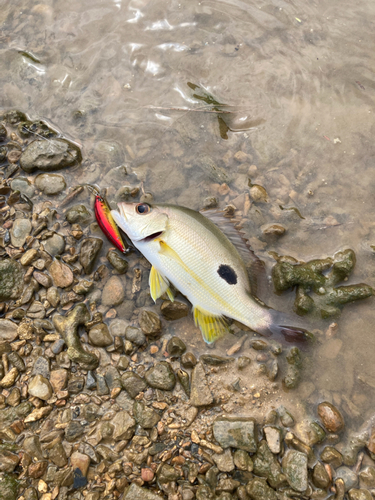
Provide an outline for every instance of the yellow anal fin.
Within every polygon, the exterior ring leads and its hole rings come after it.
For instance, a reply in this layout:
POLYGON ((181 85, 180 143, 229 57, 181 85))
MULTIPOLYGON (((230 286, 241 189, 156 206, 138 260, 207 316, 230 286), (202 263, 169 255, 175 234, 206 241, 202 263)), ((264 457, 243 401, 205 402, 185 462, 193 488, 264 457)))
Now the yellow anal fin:
POLYGON ((212 343, 222 336, 228 331, 226 322, 224 318, 220 316, 214 316, 196 307, 194 309, 194 319, 195 323, 200 329, 202 333, 204 341, 207 343, 212 343))
POLYGON ((172 291, 169 287, 169 283, 167 279, 162 276, 155 268, 156 267, 152 266, 149 277, 150 293, 153 300, 155 301, 165 293, 167 293, 169 299, 173 302, 174 298, 172 291))

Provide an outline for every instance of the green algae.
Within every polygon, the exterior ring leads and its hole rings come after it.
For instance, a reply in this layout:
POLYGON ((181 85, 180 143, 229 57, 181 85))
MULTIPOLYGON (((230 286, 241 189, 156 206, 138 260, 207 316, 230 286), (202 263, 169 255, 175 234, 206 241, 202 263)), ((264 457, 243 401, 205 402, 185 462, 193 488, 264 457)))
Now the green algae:
POLYGON ((273 257, 278 261, 272 270, 272 278, 276 292, 282 292, 294 287, 296 288, 296 295, 294 306, 297 314, 302 315, 316 311, 324 318, 326 318, 340 314, 342 307, 348 303, 367 298, 374 294, 374 290, 368 285, 363 283, 343 286, 336 286, 342 281, 346 281, 354 269, 356 262, 356 257, 354 251, 349 249, 334 254, 333 258, 315 259, 308 262, 299 262, 291 256, 279 256, 273 253, 273 257), (310 296, 313 292, 314 297, 310 296))

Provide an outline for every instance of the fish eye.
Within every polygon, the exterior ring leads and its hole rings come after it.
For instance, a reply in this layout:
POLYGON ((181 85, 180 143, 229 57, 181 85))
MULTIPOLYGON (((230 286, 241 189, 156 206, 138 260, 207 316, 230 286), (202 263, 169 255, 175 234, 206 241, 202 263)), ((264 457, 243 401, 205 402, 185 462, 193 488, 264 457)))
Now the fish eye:
POLYGON ((147 214, 151 211, 151 206, 145 203, 141 203, 136 206, 136 211, 137 213, 142 215, 147 214))

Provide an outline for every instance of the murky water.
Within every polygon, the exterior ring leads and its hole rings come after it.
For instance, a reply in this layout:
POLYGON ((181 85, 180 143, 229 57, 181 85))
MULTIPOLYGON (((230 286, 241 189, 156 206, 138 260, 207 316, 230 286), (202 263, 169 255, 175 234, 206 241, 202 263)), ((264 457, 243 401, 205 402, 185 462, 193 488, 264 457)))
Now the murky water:
MULTIPOLYGON (((269 250, 306 260, 328 256, 349 246, 357 253, 357 266, 351 281, 375 284, 374 253, 370 246, 375 243, 373 206, 375 145, 374 140, 375 55, 374 24, 375 5, 369 1, 262 1, 98 1, 33 2, 22 0, 4 4, 0 12, 0 108, 19 108, 34 118, 46 119, 83 147, 86 168, 64 173, 71 185, 85 181, 108 187, 111 200, 120 184, 143 185, 156 202, 178 203, 198 210, 206 197, 216 196, 221 208, 232 202, 244 215, 244 227, 256 253, 271 267, 274 263, 269 250), (245 206, 250 165, 251 181, 267 189, 269 203, 253 203, 247 215, 245 206), (263 236, 261 225, 277 221, 285 226, 288 232, 279 240, 263 236), (208 105, 200 99, 206 91, 224 106, 208 105), (129 175, 117 177, 109 170, 125 164, 129 175), (279 207, 297 207, 304 219, 279 207), (233 156, 240 151, 247 154, 239 161, 233 156), (231 189, 219 186, 225 181, 231 189)), ((271 403, 306 401, 312 405, 324 398, 339 404, 356 426, 374 412, 375 368, 372 357, 375 347, 373 299, 347 306, 338 321, 339 331, 331 341, 323 335, 311 352, 301 388, 286 394, 279 383, 271 403)), ((168 327, 195 345, 197 351, 207 350, 190 317, 168 327)), ((293 295, 277 297, 270 293, 267 302, 284 310, 292 309, 293 295)), ((217 343, 214 353, 222 353, 236 341, 231 336, 217 343)), ((314 326, 325 332, 330 322, 315 321, 314 326)))

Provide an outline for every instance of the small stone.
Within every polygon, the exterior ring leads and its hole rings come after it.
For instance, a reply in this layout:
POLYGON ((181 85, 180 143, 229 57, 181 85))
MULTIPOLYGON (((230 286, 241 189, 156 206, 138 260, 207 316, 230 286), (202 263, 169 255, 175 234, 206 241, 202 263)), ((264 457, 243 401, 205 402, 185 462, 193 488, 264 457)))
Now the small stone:
POLYGON ((240 163, 244 163, 248 161, 249 157, 249 155, 244 152, 240 150, 234 154, 234 159, 240 163))
POLYGON ((213 454, 212 457, 219 471, 224 472, 229 472, 233 471, 235 467, 234 464, 233 457, 230 449, 228 448, 224 450, 224 453, 220 454, 213 454))
POLYGON ((289 485, 295 490, 300 492, 304 492, 307 488, 308 484, 307 458, 306 454, 299 451, 293 450, 288 450, 284 456, 282 460, 282 465, 285 476, 286 475, 289 485))
POLYGON ((123 500, 160 500, 160 496, 151 492, 151 491, 145 488, 142 488, 135 483, 132 483, 123 498, 123 500))
POLYGON ((264 479, 255 478, 249 482, 246 487, 246 491, 249 496, 251 500, 277 500, 276 492, 271 488, 264 479))
POLYGON ((21 400, 21 395, 20 391, 18 387, 14 387, 11 391, 9 395, 6 399, 6 404, 13 407, 18 406, 21 400))
POLYGON ((187 304, 177 301, 172 302, 170 301, 164 301, 161 306, 161 313, 166 320, 171 321, 179 319, 185 317, 189 314, 190 308, 187 304))
POLYGON ((253 469, 253 462, 250 456, 246 451, 237 449, 235 452, 233 457, 235 466, 240 470, 245 471, 249 471, 250 473, 253 469))
POLYGON ((317 462, 313 470, 312 480, 314 484, 317 488, 326 489, 329 487, 331 481, 327 471, 326 470, 324 466, 321 462, 317 462))
POLYGON ((127 326, 125 332, 125 337, 126 339, 134 344, 139 347, 145 344, 147 341, 146 337, 142 331, 138 328, 130 326, 127 326))
POLYGON ((52 281, 51 277, 44 273, 36 271, 34 271, 33 276, 34 279, 42 286, 46 288, 48 288, 52 286, 52 281))
POLYGON ((330 403, 326 402, 318 404, 318 414, 325 428, 330 432, 334 433, 338 433, 344 430, 345 425, 344 420, 341 414, 337 408, 330 403))
POLYGON ((352 489, 348 491, 349 499, 350 500, 371 500, 374 498, 373 497, 369 491, 364 489, 352 489))
POLYGON ((116 271, 120 274, 124 274, 127 272, 128 268, 128 262, 123 258, 122 258, 116 250, 110 250, 107 254, 107 258, 110 263, 116 271))
POLYGON ((53 257, 57 256, 55 255, 60 255, 64 252, 65 248, 65 239, 60 234, 54 233, 52 236, 43 242, 44 248, 44 249, 47 253, 53 257))
POLYGON ((185 353, 184 353, 181 358, 181 363, 184 368, 193 368, 196 366, 197 362, 196 358, 193 353, 189 352, 185 353))
POLYGON ((38 251, 35 249, 29 249, 24 253, 20 259, 20 263, 24 266, 28 266, 36 259, 38 255, 38 251))
POLYGON ((50 382, 53 389, 55 393, 56 393, 66 388, 68 380, 68 372, 67 370, 62 368, 62 369, 55 370, 51 371, 50 376, 50 382))
POLYGON ((0 380, 0 387, 7 388, 9 388, 13 386, 19 374, 18 368, 14 367, 0 380))
POLYGON ((142 468, 141 471, 141 477, 143 481, 147 482, 151 482, 153 479, 155 474, 154 473, 152 469, 146 468, 142 468))
POLYGON ((125 291, 122 282, 120 278, 116 276, 112 276, 107 282, 103 289, 102 296, 102 303, 104 306, 113 307, 119 305, 124 301, 125 295, 125 291))
POLYGON ((166 349, 168 353, 171 357, 178 357, 182 355, 186 349, 186 346, 182 340, 178 337, 174 336, 168 341, 166 349))
POLYGON ((45 308, 41 302, 37 301, 33 301, 27 310, 26 315, 28 318, 35 319, 42 319, 44 318, 46 313, 45 308))
POLYGON ((50 362, 48 358, 43 356, 38 356, 34 363, 33 369, 31 375, 35 375, 39 374, 48 379, 50 376, 50 362))
POLYGON ((92 218, 92 216, 91 212, 87 209, 85 205, 81 204, 79 204, 72 207, 66 212, 65 216, 67 221, 71 224, 79 224, 84 225, 88 223, 92 218))
POLYGON ((140 393, 146 391, 147 385, 144 379, 140 377, 137 373, 129 371, 123 374, 121 378, 122 385, 131 398, 135 398, 140 393))
POLYGON ((320 455, 321 460, 326 463, 330 464, 334 469, 336 469, 342 465, 343 461, 343 457, 341 453, 337 450, 330 446, 326 446, 323 450, 320 455))
MULTIPOLYGON (((5 449, 1 450, 0 451, 0 472, 7 473, 12 473, 19 463, 20 459, 17 454, 15 454, 5 449)), ((4 499, 5 500, 6 496, 4 499)))
POLYGON ((87 478, 84 476, 83 475, 79 468, 75 468, 73 472, 73 489, 78 489, 83 488, 87 486, 88 482, 87 478))
POLYGON ((96 259, 99 254, 103 244, 102 240, 98 238, 85 238, 82 242, 80 252, 80 262, 83 267, 86 274, 91 274, 94 268, 95 263, 96 259))
POLYGON ((14 221, 12 228, 10 232, 11 236, 11 242, 14 247, 22 247, 26 241, 27 236, 31 233, 32 226, 29 219, 23 219, 19 218, 14 221))
POLYGON ((136 421, 142 428, 146 429, 150 429, 156 425, 160 420, 160 416, 153 409, 148 407, 142 402, 136 401, 134 404, 133 409, 134 417, 136 421))
POLYGON ((128 368, 130 361, 128 357, 126 356, 120 356, 118 360, 117 367, 117 368, 121 370, 125 370, 128 368))
MULTIPOLYGON (((24 284, 23 278, 24 276, 24 270, 20 263, 12 259, 4 259, 0 261, 0 301, 5 301, 13 299, 18 299, 21 295, 23 290, 24 284)), ((0 339, 1 337, 1 323, 0 325, 0 339)), ((0 321, 8 321, 3 319, 0 321)))
POLYGON ((77 421, 71 421, 65 429, 65 439, 69 442, 73 442, 84 433, 84 427, 77 421))
POLYGON ((52 138, 45 140, 35 140, 29 144, 23 152, 20 159, 20 165, 23 170, 28 173, 32 172, 36 169, 49 172, 49 171, 58 170, 79 164, 82 158, 80 150, 76 145, 64 139, 52 138))
POLYGON ((266 191, 265 188, 259 185, 253 185, 250 189, 250 195, 254 202, 267 202, 268 200, 268 196, 266 191))
POLYGON ((37 479, 44 475, 47 469, 48 463, 47 461, 40 461, 33 463, 28 466, 28 475, 30 478, 37 479))
POLYGON ((86 381, 86 388, 90 390, 92 390, 96 388, 96 379, 92 371, 88 371, 86 381))
POLYGON ((58 174, 38 174, 35 179, 35 183, 36 187, 46 195, 54 195, 59 193, 66 188, 66 184, 65 180, 63 176, 58 174))
POLYGON ((28 390, 29 394, 42 400, 46 401, 52 397, 53 391, 51 385, 47 379, 40 375, 36 375, 28 384, 28 390))
POLYGON ((70 463, 73 468, 73 470, 77 468, 81 471, 82 475, 86 477, 90 463, 90 457, 77 451, 76 451, 71 455, 70 459, 70 463))
POLYGON ((74 277, 70 267, 58 260, 54 260, 49 268, 49 273, 51 274, 55 287, 65 288, 71 285, 73 282, 74 277))
POLYGON ((253 453, 256 451, 255 423, 254 419, 234 417, 228 418, 218 417, 213 424, 213 431, 216 441, 224 448, 231 447, 253 453))
POLYGON ((8 342, 13 342, 18 336, 18 327, 16 323, 7 319, 0 319, 0 340, 2 340, 8 342))
POLYGON ((158 315, 152 311, 146 310, 142 310, 139 316, 139 323, 141 328, 145 335, 154 335, 160 333, 161 329, 161 322, 158 315))
POLYGON ((67 465, 68 461, 65 449, 62 444, 59 436, 53 440, 46 446, 48 453, 49 458, 56 466, 60 467, 64 467, 67 465))
POLYGON ((18 191, 22 194, 27 196, 29 199, 33 198, 35 194, 35 190, 34 186, 30 183, 28 179, 23 177, 17 177, 11 181, 11 187, 13 191, 18 191))
POLYGON ((42 452, 40 441, 38 436, 37 435, 33 435, 25 438, 23 445, 24 450, 35 460, 43 460, 43 450, 42 452))
POLYGON ((98 324, 93 326, 89 331, 89 339, 92 345, 100 347, 105 347, 109 346, 113 344, 113 339, 108 329, 107 325, 103 323, 98 324))
POLYGON ((278 413, 282 424, 284 427, 293 427, 295 423, 292 415, 288 412, 284 406, 280 406, 278 409, 278 413))
POLYGON ((359 476, 362 482, 366 487, 373 488, 375 487, 375 467, 371 466, 368 466, 360 472, 359 476))
POLYGON ((135 431, 136 421, 130 416, 128 412, 124 411, 119 411, 114 417, 111 422, 114 427, 113 435, 112 436, 115 441, 119 441, 131 439, 133 436, 135 431))
POLYGON ((197 407, 209 405, 213 403, 213 397, 210 389, 209 388, 208 383, 203 365, 200 361, 194 368, 192 372, 191 379, 191 387, 190 404, 197 407))
POLYGON ((258 447, 256 455, 254 459, 254 473, 259 476, 265 477, 271 486, 271 487, 276 488, 280 487, 286 480, 286 476, 282 474, 280 465, 276 458, 272 453, 267 445, 266 441, 261 441, 258 447))
POLYGON ((266 224, 262 226, 261 227, 262 232, 264 235, 271 236, 281 236, 285 234, 286 230, 282 225, 278 224, 266 224))
POLYGON ((265 426, 263 429, 267 443, 272 453, 276 454, 280 453, 281 449, 281 431, 279 428, 272 426, 265 426))
POLYGON ((158 363, 153 367, 150 368, 145 374, 145 378, 148 384, 155 389, 168 390, 168 391, 173 390, 176 382, 176 378, 174 373, 169 363, 163 361, 158 363))
POLYGON ((104 395, 109 394, 109 390, 104 376, 98 373, 96 373, 97 391, 98 395, 104 395))
POLYGON ((336 471, 336 478, 340 478, 343 479, 345 486, 345 491, 347 491, 357 486, 358 482, 358 478, 356 474, 350 468, 343 466, 344 467, 339 467, 336 471))
POLYGON ((55 287, 50 287, 47 291, 47 299, 49 303, 50 303, 52 307, 56 308, 60 301, 60 295, 57 288, 55 287))

